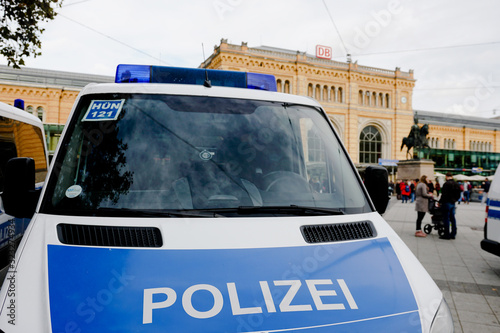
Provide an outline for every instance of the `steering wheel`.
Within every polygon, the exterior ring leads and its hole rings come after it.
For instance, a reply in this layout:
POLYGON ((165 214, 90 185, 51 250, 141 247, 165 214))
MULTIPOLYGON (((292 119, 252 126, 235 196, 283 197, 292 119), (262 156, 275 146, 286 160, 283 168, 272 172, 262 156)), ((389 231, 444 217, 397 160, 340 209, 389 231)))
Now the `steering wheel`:
POLYGON ((311 189, 309 183, 303 177, 296 173, 288 171, 275 171, 265 175, 263 178, 263 187, 265 191, 282 192, 310 193, 311 189))

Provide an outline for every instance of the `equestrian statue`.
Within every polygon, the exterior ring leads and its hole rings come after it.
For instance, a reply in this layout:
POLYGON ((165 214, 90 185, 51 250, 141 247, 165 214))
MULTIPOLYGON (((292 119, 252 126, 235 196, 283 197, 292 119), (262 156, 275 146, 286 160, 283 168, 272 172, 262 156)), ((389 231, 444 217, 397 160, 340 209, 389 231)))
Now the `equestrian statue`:
POLYGON ((411 130, 408 136, 403 138, 401 147, 400 152, 405 145, 407 148, 407 158, 409 157, 414 159, 418 159, 418 152, 420 149, 429 148, 427 136, 429 132, 429 127, 427 123, 421 127, 418 126, 418 119, 415 113, 414 120, 414 125, 412 125, 411 130), (409 152, 412 147, 413 149, 413 157, 409 152))

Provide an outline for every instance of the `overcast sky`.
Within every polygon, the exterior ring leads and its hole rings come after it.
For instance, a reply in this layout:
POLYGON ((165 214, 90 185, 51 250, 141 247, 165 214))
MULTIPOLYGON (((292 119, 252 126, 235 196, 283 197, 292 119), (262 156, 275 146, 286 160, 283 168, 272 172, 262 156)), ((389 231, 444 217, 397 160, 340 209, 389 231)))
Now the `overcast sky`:
MULTIPOLYGON (((203 61, 202 42, 207 58, 222 38, 227 38, 229 43, 238 44, 246 41, 250 47, 271 46, 315 54, 315 46, 319 44, 333 47, 333 60, 346 61, 346 52, 352 53, 352 59, 362 65, 391 69, 399 67, 404 71, 412 69, 417 80, 413 98, 413 108, 417 110, 436 111, 487 117, 500 114, 500 0, 418 0, 221 0, 65 0, 54 21, 44 24, 46 30, 42 36, 42 56, 28 59, 25 64, 29 67, 113 76, 118 63, 130 63, 196 67, 203 61)), ((7 64, 2 58, 0 63, 7 64)))

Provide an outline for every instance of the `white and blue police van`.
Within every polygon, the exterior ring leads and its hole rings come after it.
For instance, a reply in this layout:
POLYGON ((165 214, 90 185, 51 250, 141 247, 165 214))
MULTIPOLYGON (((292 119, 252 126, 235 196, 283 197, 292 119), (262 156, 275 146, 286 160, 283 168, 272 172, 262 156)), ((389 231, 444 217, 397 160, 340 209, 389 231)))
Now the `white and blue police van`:
MULTIPOLYGON (((31 200, 27 197, 35 194, 35 188, 41 189, 48 170, 48 163, 43 124, 40 119, 19 108, 0 102, 0 193, 10 189, 19 190, 24 189, 33 190, 25 198, 19 198, 18 204, 23 205, 31 200), (17 179, 15 180, 7 176, 7 162, 14 158, 31 158, 35 171, 29 178, 17 179)), ((31 215, 20 214, 15 217, 6 213, 0 199, 0 276, 2 283, 8 271, 18 245, 30 221, 31 215)), ((24 107, 22 100, 15 100, 19 102, 20 107, 24 107)))
MULTIPOLYGON (((309 98, 276 92, 274 76, 252 73, 153 66, 119 65, 115 83, 87 85, 78 96, 52 162, 47 181, 35 208, 23 213, 34 216, 16 254, 12 293, 1 289, 0 332, 24 332, 218 332, 453 332, 453 322, 442 292, 409 249, 380 215, 387 207, 387 171, 379 166, 367 168, 362 181, 321 105, 309 98)), ((10 178, 24 178, 35 172, 25 163, 17 161, 10 178)))
POLYGON ((486 201, 486 213, 484 231, 484 238, 481 242, 481 248, 486 251, 495 255, 500 256, 500 165, 496 171, 493 180, 490 185, 489 192, 485 194, 487 196, 486 201))

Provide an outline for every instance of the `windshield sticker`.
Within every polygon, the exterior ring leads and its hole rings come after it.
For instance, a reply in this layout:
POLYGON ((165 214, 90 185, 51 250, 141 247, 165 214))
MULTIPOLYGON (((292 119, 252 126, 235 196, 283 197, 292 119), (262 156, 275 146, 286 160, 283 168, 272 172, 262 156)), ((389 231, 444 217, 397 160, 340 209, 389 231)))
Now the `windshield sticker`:
POLYGON ((118 100, 93 100, 90 105, 82 121, 108 121, 117 119, 122 109, 125 99, 118 100))
POLYGON ((82 187, 78 185, 71 185, 66 191, 65 195, 69 198, 74 198, 79 196, 82 192, 82 187))
POLYGON ((210 160, 214 157, 215 153, 215 149, 211 149, 212 151, 207 150, 209 149, 205 149, 199 153, 199 157, 203 160, 206 161, 210 160))

